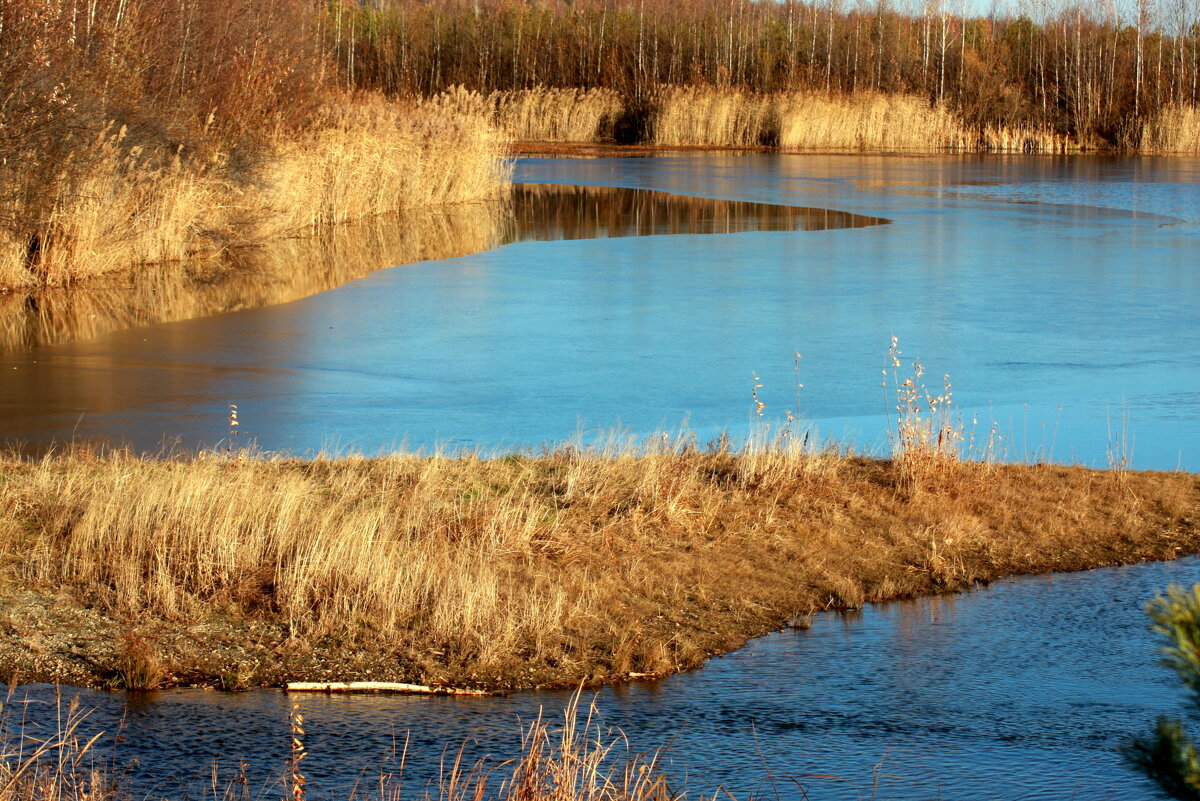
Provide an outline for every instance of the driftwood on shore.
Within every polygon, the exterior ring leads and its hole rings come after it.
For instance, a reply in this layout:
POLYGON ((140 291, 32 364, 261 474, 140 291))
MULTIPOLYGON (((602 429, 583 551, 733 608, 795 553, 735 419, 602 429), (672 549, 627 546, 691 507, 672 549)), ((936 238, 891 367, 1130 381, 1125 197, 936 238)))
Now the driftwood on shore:
POLYGON ((289 682, 286 686, 286 692, 392 692, 416 694, 455 695, 465 695, 480 696, 493 694, 486 690, 444 687, 434 687, 416 684, 393 682, 377 682, 360 681, 356 682, 289 682))

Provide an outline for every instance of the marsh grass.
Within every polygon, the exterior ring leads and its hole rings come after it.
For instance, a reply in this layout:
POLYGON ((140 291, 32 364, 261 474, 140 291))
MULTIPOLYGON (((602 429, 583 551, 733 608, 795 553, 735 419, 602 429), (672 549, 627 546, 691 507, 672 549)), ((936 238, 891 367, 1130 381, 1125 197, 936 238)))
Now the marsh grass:
POLYGON ((457 87, 426 101, 459 114, 489 119, 511 140, 590 143, 629 138, 662 147, 775 147, 796 152, 978 152, 1059 153, 1078 147, 1069 138, 1046 127, 968 124, 956 111, 915 95, 864 90, 843 94, 818 91, 757 92, 742 88, 705 85, 662 85, 636 104, 612 90, 559 89, 543 87, 486 94, 457 87))
POLYGON ((529 89, 483 93, 458 86, 420 101, 422 105, 463 117, 481 119, 494 126, 509 140, 548 142, 584 142, 607 141, 613 137, 616 124, 624 112, 625 104, 618 92, 607 89, 585 89, 542 87, 529 89))
POLYGON ((778 115, 776 97, 735 89, 719 89, 711 87, 663 87, 651 98, 650 141, 657 145, 704 145, 742 147, 774 144, 778 139, 778 115))
MULTIPOLYGON (((911 466, 819 448, 798 430, 763 435, 738 451, 721 442, 701 447, 688 435, 590 446, 571 445, 501 458, 399 454, 386 457, 159 459, 78 449, 31 460, 9 458, 0 469, 0 546, 12 580, 26 587, 64 587, 116 618, 169 621, 215 614, 278 622, 287 638, 331 638, 343 648, 404 652, 423 683, 461 682, 501 687, 565 681, 609 680, 633 673, 663 674, 691 667, 799 614, 964 587, 996 576, 1170 557, 1198 546, 1194 514, 1200 491, 1195 475, 1130 473, 1118 488, 1102 472, 1079 467, 997 465, 945 459, 915 493, 911 466)), ((177 666, 194 658, 186 653, 171 656, 177 666)))
POLYGON ((125 633, 118 642, 116 672, 113 678, 115 685, 123 689, 135 691, 148 691, 157 689, 169 678, 169 673, 158 652, 155 638, 147 633, 135 629, 125 633))
MULTIPOLYGON (((944 483, 964 456, 963 447, 968 441, 967 430, 962 417, 953 406, 953 392, 949 374, 944 375, 941 390, 935 394, 926 384, 924 366, 919 359, 911 362, 911 373, 901 377, 902 361, 898 338, 893 335, 890 342, 882 384, 886 399, 889 392, 894 396, 894 408, 887 410, 893 461, 898 465, 905 483, 913 490, 944 483)), ((994 462, 989 453, 981 460, 985 465, 994 462)), ((972 434, 970 444, 975 442, 972 434)))
POLYGON ((508 186, 512 165, 503 158, 502 146, 491 124, 481 117, 456 113, 435 102, 400 106, 378 97, 358 97, 355 102, 323 116, 311 132, 282 142, 254 175, 242 209, 246 217, 259 220, 260 229, 250 237, 255 242, 282 236, 314 234, 334 225, 402 210, 499 198, 508 186))
POLYGON ((1142 152, 1151 153, 1184 154, 1193 155, 1200 154, 1200 110, 1190 106, 1169 106, 1162 109, 1159 114, 1145 123, 1142 132, 1142 152))
POLYGON ((862 91, 842 96, 812 92, 780 94, 777 99, 779 125, 778 144, 785 150, 816 151, 875 151, 926 152, 930 151, 1061 152, 1069 148, 1068 139, 1047 129, 1024 129, 995 125, 979 127, 966 124, 958 114, 944 106, 931 105, 928 101, 914 95, 862 91))
MULTIPOLYGON (((232 163, 219 152, 205 164, 150 152, 130 142, 124 129, 104 132, 86 149, 86 154, 50 185, 49 212, 30 229, 0 227, 0 286, 10 288, 64 284, 144 264, 169 262, 286 237, 317 234, 335 225, 397 211, 448 205, 500 197, 508 184, 510 168, 494 130, 482 119, 459 116, 434 106, 403 107, 370 97, 357 97, 315 121, 310 129, 278 137, 264 147, 253 163, 232 163)), ((27 221, 32 213, 16 199, 4 206, 5 187, 0 187, 0 216, 27 221)), ((21 176, 5 175, 19 185, 21 176)))

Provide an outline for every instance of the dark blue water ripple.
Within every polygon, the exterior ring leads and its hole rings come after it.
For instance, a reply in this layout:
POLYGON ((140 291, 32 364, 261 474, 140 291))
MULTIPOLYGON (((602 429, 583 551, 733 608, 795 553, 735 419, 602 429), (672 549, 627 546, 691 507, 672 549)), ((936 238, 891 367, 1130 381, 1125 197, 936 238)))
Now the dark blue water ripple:
MULTIPOLYGON (((925 799, 1154 799, 1154 787, 1125 767, 1116 748, 1149 728, 1157 715, 1181 711, 1183 695, 1155 655, 1161 643, 1147 630, 1141 605, 1168 585, 1200 582, 1200 557, 1176 562, 1008 580, 966 594, 881 605, 853 615, 821 614, 810 630, 773 633, 694 672, 662 681, 604 689, 595 697, 604 725, 620 729, 634 753, 665 747, 663 763, 676 782, 697 794, 722 786, 741 798, 757 791, 790 799, 925 799)), ((288 710, 299 699, 306 715, 309 786, 318 797, 343 796, 357 783, 376 782, 381 772, 398 773, 404 757, 403 783, 409 795, 432 788, 462 747, 463 759, 497 765, 518 753, 521 732, 540 712, 557 723, 570 694, 559 692, 526 693, 504 698, 436 698, 389 696, 303 696, 264 691, 234 695, 196 689, 135 696, 79 690, 80 704, 93 710, 82 729, 106 732, 100 753, 125 772, 127 788, 135 798, 202 798, 223 787, 245 769, 249 787, 272 798, 288 757, 288 710)), ((10 730, 22 715, 30 732, 54 726, 54 690, 46 686, 27 686, 5 708, 10 730)))

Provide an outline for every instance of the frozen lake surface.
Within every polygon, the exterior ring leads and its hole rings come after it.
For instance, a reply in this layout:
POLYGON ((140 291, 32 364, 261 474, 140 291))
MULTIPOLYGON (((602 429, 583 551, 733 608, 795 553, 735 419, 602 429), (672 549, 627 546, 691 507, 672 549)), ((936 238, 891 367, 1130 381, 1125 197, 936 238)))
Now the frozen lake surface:
POLYGON ((1190 159, 983 156, 885 157, 702 154, 655 158, 522 160, 516 168, 518 181, 655 189, 683 196, 744 201, 734 212, 682 205, 647 225, 637 220, 650 206, 582 190, 542 194, 494 250, 382 270, 306 299, 194 320, 141 327, 4 355, 0 408, 6 437, 40 446, 52 439, 108 439, 152 450, 171 440, 189 448, 223 438, 226 404, 239 404, 243 432, 265 450, 302 454, 324 448, 372 451, 397 447, 521 447, 619 427, 643 434, 687 424, 703 438, 747 429, 753 371, 761 377, 768 418, 797 410, 793 353, 803 353, 799 413, 823 433, 878 452, 885 449, 885 401, 878 382, 889 339, 898 336, 905 358, 920 358, 934 390, 949 373, 968 428, 973 415, 983 433, 995 422, 1004 434, 1002 457, 1104 465, 1109 441, 1125 432, 1137 467, 1200 469, 1200 166, 1190 159), (779 206, 805 207, 788 217, 779 206))

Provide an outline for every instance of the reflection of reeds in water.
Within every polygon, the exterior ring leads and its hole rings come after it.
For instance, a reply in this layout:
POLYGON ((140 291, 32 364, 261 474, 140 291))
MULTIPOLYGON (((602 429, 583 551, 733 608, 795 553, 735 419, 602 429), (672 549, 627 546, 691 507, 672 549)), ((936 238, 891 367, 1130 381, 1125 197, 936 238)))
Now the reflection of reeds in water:
POLYGON ((515 187, 513 200, 519 238, 526 240, 552 240, 670 234, 727 233, 759 231, 814 230, 863 227, 884 223, 882 219, 832 210, 693 197, 650 190, 606 187, 520 184, 515 187))
POLYGON ((574 239, 684 233, 729 233, 759 230, 813 230, 873 225, 884 221, 838 211, 681 196, 638 189, 521 184, 516 186, 511 201, 462 205, 445 210, 408 213, 404 218, 382 217, 349 227, 334 227, 319 237, 281 240, 258 248, 235 249, 219 257, 143 267, 135 271, 99 279, 94 284, 0 294, 0 351, 19 351, 42 345, 96 337, 116 330, 283 303, 323 292, 382 268, 423 260, 451 258, 489 249, 511 241, 574 239))
POLYGON ((464 205, 437 212, 408 213, 403 219, 380 217, 358 225, 336 228, 321 237, 282 240, 259 248, 233 250, 222 257, 150 266, 82 286, 0 294, 0 349, 8 351, 95 337, 113 331, 143 325, 196 318, 219 313, 283 303, 323 292, 374 271, 394 265, 430 259, 450 258, 495 247, 503 241, 503 203, 464 205))

